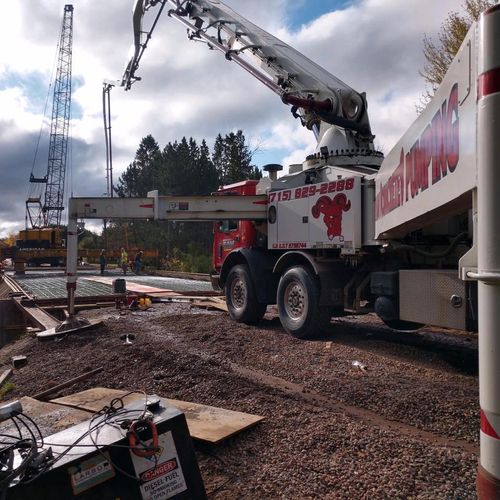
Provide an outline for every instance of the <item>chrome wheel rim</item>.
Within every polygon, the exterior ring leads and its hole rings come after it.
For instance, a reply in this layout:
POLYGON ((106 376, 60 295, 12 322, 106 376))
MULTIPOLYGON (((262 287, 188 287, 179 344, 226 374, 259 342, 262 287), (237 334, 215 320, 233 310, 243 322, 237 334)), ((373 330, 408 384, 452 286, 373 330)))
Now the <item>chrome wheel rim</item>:
POLYGON ((308 299, 304 288, 300 282, 293 281, 286 287, 284 295, 284 305, 287 316, 294 321, 298 321, 304 318, 307 313, 308 305, 308 299))
POLYGON ((237 278, 232 281, 230 290, 231 294, 231 299, 233 306, 237 309, 241 309, 245 307, 247 299, 247 290, 245 282, 241 278, 237 278))

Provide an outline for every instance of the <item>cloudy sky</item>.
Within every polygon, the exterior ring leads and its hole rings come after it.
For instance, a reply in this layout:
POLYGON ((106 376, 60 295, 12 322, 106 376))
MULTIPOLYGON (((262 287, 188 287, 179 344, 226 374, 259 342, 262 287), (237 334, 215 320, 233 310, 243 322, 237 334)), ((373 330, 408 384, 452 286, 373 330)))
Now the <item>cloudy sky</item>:
MULTIPOLYGON (((253 161, 258 165, 272 162, 286 165, 299 162, 314 149, 314 135, 301 127, 278 97, 220 54, 187 39, 182 25, 164 15, 142 60, 139 74, 143 79, 126 92, 116 87, 112 92, 112 111, 114 171, 115 180, 131 161, 142 137, 151 133, 161 146, 184 136, 207 140, 211 147, 216 134, 242 129, 253 147, 258 149, 253 161)), ((415 118, 415 104, 425 89, 418 71, 423 66, 422 41, 424 33, 434 36, 448 12, 460 8, 461 0, 240 0, 225 0, 230 7, 294 47, 360 92, 367 93, 372 130, 376 135, 375 145, 387 153, 415 118)), ((55 58, 65 2, 61 0, 12 0, 0 19, 0 238, 23 228, 29 176, 32 168, 55 58)), ((132 0, 74 0, 73 85, 71 143, 67 177, 67 191, 75 196, 101 196, 106 190, 104 137, 102 113, 102 79, 119 79, 123 73, 132 39, 132 0)), ((47 167, 48 121, 46 117, 34 171, 37 176, 44 176, 47 167)), ((51 95, 46 115, 50 117, 51 95)))

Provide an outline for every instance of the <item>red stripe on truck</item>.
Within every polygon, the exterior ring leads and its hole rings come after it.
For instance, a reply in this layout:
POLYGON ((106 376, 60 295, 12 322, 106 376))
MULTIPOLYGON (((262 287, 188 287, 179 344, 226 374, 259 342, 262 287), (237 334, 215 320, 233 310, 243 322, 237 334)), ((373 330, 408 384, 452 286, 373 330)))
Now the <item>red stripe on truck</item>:
POLYGON ((500 10, 500 4, 498 4, 496 5, 491 7, 485 11, 484 10, 483 16, 485 16, 493 13, 499 10, 500 10))
POLYGON ((480 412, 480 427, 481 431, 487 435, 496 439, 500 439, 500 438, 497 433, 493 427, 489 422, 486 415, 482 409, 480 412))
POLYGON ((494 93, 500 92, 500 68, 495 68, 484 73, 479 76, 478 83, 478 99, 480 99, 494 93))

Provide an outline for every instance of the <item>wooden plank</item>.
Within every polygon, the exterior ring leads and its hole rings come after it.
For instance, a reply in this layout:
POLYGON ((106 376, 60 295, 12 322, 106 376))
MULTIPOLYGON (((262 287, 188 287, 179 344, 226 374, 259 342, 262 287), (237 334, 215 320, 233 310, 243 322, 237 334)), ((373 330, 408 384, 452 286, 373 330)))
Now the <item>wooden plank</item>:
POLYGON ((194 307, 196 307, 209 310, 218 310, 226 312, 228 312, 227 306, 224 304, 208 301, 194 301, 190 304, 194 307))
MULTIPOLYGON (((145 293, 166 292, 170 291, 170 290, 134 283, 127 280, 127 275, 119 276, 126 280, 126 287, 127 291, 139 293, 145 293)), ((86 277, 82 279, 101 283, 111 285, 112 287, 113 281, 118 278, 108 277, 92 276, 94 277, 86 277)))
MULTIPOLYGON (((262 421, 264 417, 195 403, 163 398, 167 403, 176 407, 185 414, 188 427, 192 438, 214 444, 218 443, 229 437, 262 421)), ((98 387, 53 400, 50 402, 90 411, 98 411, 110 403, 113 398, 124 396, 128 391, 98 387)), ((125 404, 143 397, 139 392, 124 397, 125 404)))
POLYGON ((6 369, 0 376, 0 386, 2 385, 12 376, 13 370, 12 368, 8 368, 10 369, 6 369))
POLYGON ((18 308, 36 324, 45 330, 58 327, 61 322, 39 307, 32 301, 28 300, 24 297, 14 297, 14 302, 18 308))
POLYGON ((102 324, 102 320, 91 319, 88 324, 74 328, 61 331, 58 331, 57 328, 51 328, 35 334, 40 341, 48 340, 64 336, 69 334, 82 332, 88 330, 92 329, 97 326, 102 324))
POLYGON ((62 383, 52 387, 33 396, 34 399, 41 400, 46 399, 48 396, 53 394, 78 382, 85 380, 103 371, 103 367, 99 367, 83 374, 70 379, 62 383))
MULTIPOLYGON (((51 403, 41 402, 29 397, 22 397, 20 400, 24 413, 34 420, 40 428, 43 436, 47 436, 59 432, 83 421, 90 419, 92 415, 90 412, 61 405, 51 403)), ((10 419, 0 423, 0 433, 17 435, 17 430, 10 419)))

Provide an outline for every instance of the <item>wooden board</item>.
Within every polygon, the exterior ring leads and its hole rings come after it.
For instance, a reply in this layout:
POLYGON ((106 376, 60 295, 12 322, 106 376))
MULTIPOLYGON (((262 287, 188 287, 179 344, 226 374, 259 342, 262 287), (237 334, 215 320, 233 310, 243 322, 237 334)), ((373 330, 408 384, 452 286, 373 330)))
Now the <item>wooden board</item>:
MULTIPOLYGON (((133 283, 127 280, 125 274, 123 277, 126 281, 126 287, 127 291, 138 293, 142 293, 146 294, 153 293, 170 292, 170 290, 133 283)), ((81 279, 97 282, 110 285, 112 286, 113 282, 116 278, 106 277, 86 277, 81 279)))
POLYGON ((46 329, 56 328, 61 322, 55 318, 47 312, 42 309, 32 301, 25 301, 23 297, 15 297, 14 302, 18 308, 36 324, 42 328, 48 330, 46 329))
POLYGON ((67 329, 63 331, 59 331, 55 328, 51 328, 41 332, 36 333, 36 337, 40 340, 48 340, 56 338, 61 337, 68 334, 76 333, 91 329, 103 323, 103 320, 90 320, 88 325, 81 326, 71 329, 67 329))
MULTIPOLYGON (((200 404, 171 399, 161 398, 166 402, 184 412, 191 437, 198 440, 215 444, 262 421, 264 417, 200 404)), ((113 398, 124 396, 128 391, 104 388, 95 388, 52 400, 51 402, 90 411, 98 411, 110 403, 113 398)), ((143 397, 141 393, 134 393, 124 398, 125 404, 143 397)))
POLYGON ((220 310, 228 313, 228 309, 226 304, 222 301, 202 300, 204 301, 196 300, 191 303, 193 307, 203 308, 206 309, 213 309, 220 310))
MULTIPOLYGON (((23 397, 20 399, 23 409, 23 413, 27 415, 35 421, 40 428, 43 436, 47 436, 59 432, 83 421, 90 419, 92 415, 90 412, 79 409, 71 408, 67 406, 50 403, 42 402, 29 397, 23 397)), ((17 430, 10 419, 0 423, 0 433, 10 434, 12 435, 17 434, 17 430)))

